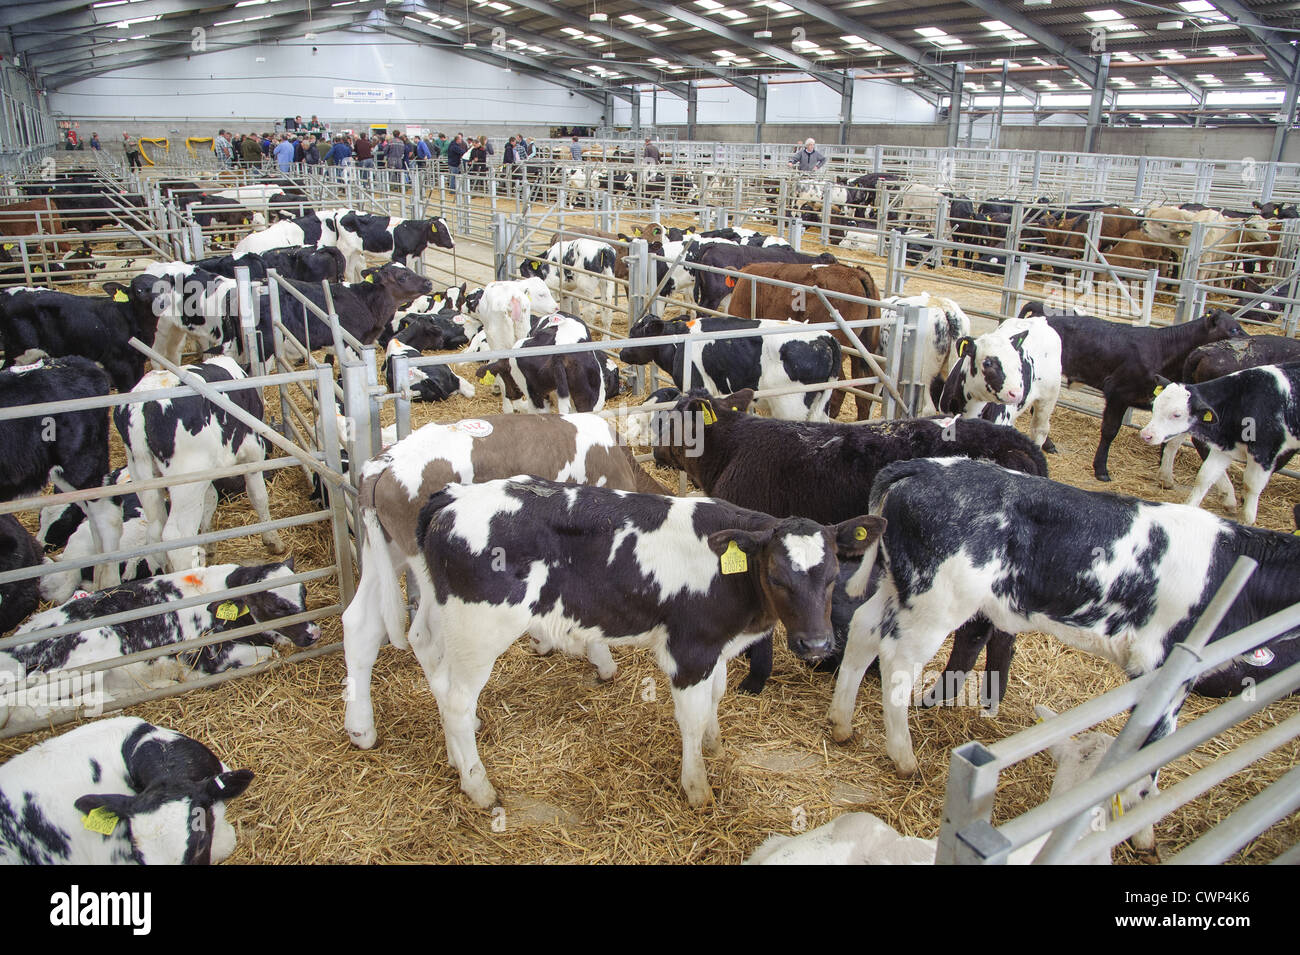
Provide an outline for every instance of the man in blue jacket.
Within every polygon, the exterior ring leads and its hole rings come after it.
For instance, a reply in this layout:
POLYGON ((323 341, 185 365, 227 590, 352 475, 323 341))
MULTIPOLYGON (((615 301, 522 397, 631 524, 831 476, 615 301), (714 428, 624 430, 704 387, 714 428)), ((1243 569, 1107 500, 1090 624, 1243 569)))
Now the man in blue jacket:
POLYGON ((274 156, 278 166, 282 172, 288 173, 294 160, 295 152, 295 146, 288 134, 284 134, 279 144, 274 150, 274 156))
POLYGON ((447 157, 451 192, 456 190, 456 178, 461 169, 462 158, 468 150, 468 146, 464 141, 463 134, 457 133, 447 150, 447 157))

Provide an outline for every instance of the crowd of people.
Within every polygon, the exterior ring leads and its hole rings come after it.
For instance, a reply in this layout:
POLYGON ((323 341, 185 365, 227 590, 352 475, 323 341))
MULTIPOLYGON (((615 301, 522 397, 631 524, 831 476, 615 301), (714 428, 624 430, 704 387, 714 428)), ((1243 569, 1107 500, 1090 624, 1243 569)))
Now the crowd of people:
MULTIPOLYGON (((295 163, 335 167, 335 175, 341 179, 343 167, 356 166, 364 178, 371 179, 376 169, 405 170, 418 167, 448 171, 453 192, 458 176, 467 176, 471 189, 485 180, 489 172, 489 159, 496 150, 486 135, 467 138, 458 132, 449 140, 446 133, 424 136, 396 131, 330 134, 315 114, 305 123, 300 116, 286 119, 283 132, 233 134, 222 128, 214 140, 214 152, 221 167, 273 163, 287 174, 295 163)), ((515 168, 537 154, 535 140, 520 133, 508 138, 501 161, 502 174, 508 182, 517 176, 515 168)), ((827 161, 809 137, 789 161, 789 167, 805 172, 818 171, 827 161)), ((128 133, 123 133, 123 144, 130 167, 141 166, 138 140, 128 133)), ((647 164, 658 165, 665 160, 652 137, 645 138, 641 156, 647 164)), ((571 135, 569 158, 577 163, 585 160, 581 136, 571 135)), ((89 144, 94 150, 101 147, 96 133, 89 144)))

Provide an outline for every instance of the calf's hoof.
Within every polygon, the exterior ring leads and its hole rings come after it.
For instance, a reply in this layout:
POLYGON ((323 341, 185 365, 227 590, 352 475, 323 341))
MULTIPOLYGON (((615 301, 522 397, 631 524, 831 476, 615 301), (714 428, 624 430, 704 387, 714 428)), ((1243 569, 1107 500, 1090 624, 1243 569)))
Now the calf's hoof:
POLYGON ((751 695, 757 695, 761 693, 764 688, 766 682, 765 678, 757 677, 751 674, 744 679, 738 686, 738 691, 751 695))
POLYGON ((1050 453, 1055 454, 1059 453, 1057 448, 1050 438, 1045 440, 1041 448, 1044 453, 1050 453))
POLYGON ((479 808, 490 809, 500 803, 497 794, 493 786, 482 776, 462 780, 461 789, 479 808))
POLYGON ((350 740, 355 746, 361 749, 366 750, 373 748, 377 740, 377 732, 376 728, 372 727, 368 729, 359 730, 347 729, 347 733, 350 740))
POLYGON ((830 734, 833 742, 843 745, 848 743, 853 739, 854 733, 851 725, 842 727, 832 723, 830 734))
POLYGON ((685 786, 688 802, 691 807, 697 809, 704 808, 713 804, 714 800, 713 792, 710 786, 706 783, 697 786, 687 787, 685 786))
POLYGON ((264 541, 267 549, 270 553, 276 556, 280 556, 287 553, 288 549, 284 543, 279 539, 275 538, 276 539, 264 541))
POLYGON ((1095 476, 1096 480, 1104 482, 1109 482, 1112 480, 1108 472, 1101 471, 1103 472, 1095 472, 1095 476))
POLYGON ((918 765, 913 754, 909 752, 898 757, 894 757, 896 776, 900 778, 908 778, 914 775, 917 771, 918 765))

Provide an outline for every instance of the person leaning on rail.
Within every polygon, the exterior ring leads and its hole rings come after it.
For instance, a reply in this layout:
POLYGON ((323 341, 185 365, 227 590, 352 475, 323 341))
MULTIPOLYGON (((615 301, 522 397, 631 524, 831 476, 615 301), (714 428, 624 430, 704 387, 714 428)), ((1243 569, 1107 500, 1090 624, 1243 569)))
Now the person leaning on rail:
POLYGON ((802 172, 811 172, 816 171, 823 167, 827 161, 825 155, 816 150, 816 144, 814 138, 808 138, 801 149, 797 150, 787 165, 802 172))

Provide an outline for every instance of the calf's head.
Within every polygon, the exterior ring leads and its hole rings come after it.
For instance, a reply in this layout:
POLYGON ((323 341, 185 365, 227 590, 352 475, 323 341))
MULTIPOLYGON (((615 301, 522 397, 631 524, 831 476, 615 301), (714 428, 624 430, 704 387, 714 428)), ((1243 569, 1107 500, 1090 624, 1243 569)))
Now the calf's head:
POLYGON ((1216 424, 1219 416, 1200 396, 1198 388, 1171 382, 1167 379, 1157 376, 1151 420, 1140 432, 1141 439, 1149 445, 1161 444, 1174 436, 1196 429, 1199 424, 1216 424))
POLYGON ((1211 309, 1202 319, 1207 335, 1207 342, 1211 342, 1234 338, 1244 338, 1249 335, 1241 326, 1228 312, 1218 309, 1211 309))
POLYGON ((969 399, 1015 405, 1024 398, 1027 386, 1022 369, 1022 350, 1028 334, 1027 330, 1008 337, 995 334, 982 336, 978 340, 967 336, 959 340, 957 350, 959 358, 965 359, 965 392, 969 399))
POLYGON ((384 286, 400 307, 408 305, 418 296, 429 294, 434 287, 430 280, 399 264, 391 263, 374 269, 363 270, 363 282, 384 286))
POLYGON ((838 578, 840 558, 860 558, 877 543, 886 523, 882 517, 865 516, 828 526, 801 518, 789 518, 764 531, 724 530, 709 534, 708 545, 719 557, 724 573, 756 573, 765 605, 786 626, 789 648, 804 660, 823 660, 835 651, 832 623, 832 594, 838 578))

